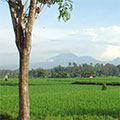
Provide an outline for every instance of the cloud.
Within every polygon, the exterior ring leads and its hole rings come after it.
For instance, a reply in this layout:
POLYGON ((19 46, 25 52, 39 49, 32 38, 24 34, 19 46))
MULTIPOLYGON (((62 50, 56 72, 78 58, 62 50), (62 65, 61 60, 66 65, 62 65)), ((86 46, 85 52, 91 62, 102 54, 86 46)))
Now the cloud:
POLYGON ((47 28, 42 28, 38 30, 38 29, 33 32, 33 51, 34 55, 38 50, 40 54, 46 58, 53 56, 56 54, 62 53, 67 51, 71 52, 70 51, 74 53, 74 52, 80 56, 84 55, 88 55, 93 56, 96 58, 105 60, 106 59, 111 59, 119 56, 119 48, 118 50, 120 43, 120 26, 111 26, 107 27, 90 28, 78 29, 67 29, 47 28), (109 54, 113 51, 110 49, 112 45, 113 47, 114 45, 114 50, 116 50, 116 54, 115 55, 111 54, 109 54))
POLYGON ((120 46, 116 46, 110 45, 106 47, 106 49, 101 57, 102 57, 107 60, 107 59, 111 59, 111 60, 116 58, 119 57, 120 57, 120 46))
POLYGON ((6 28, 0 27, 0 65, 16 64, 18 63, 18 52, 17 48, 15 44, 15 40, 13 30, 12 29, 8 29, 6 28))
MULTIPOLYGON (((116 57, 120 57, 119 50, 120 52, 120 26, 111 26, 107 27, 89 28, 77 28, 72 29, 64 28, 66 29, 59 28, 61 29, 55 28, 42 28, 36 29, 36 27, 33 31, 32 49, 30 62, 37 62, 45 60, 51 57, 61 53, 72 52, 80 56, 92 56, 96 58, 101 60, 112 59, 116 57)), ((2 29, 4 28, 0 29, 0 47, 1 51, 0 52, 1 58, 0 62, 3 63, 4 61, 7 62, 7 59, 11 59, 10 60, 15 62, 14 59, 16 60, 17 55, 18 53, 14 40, 14 34, 12 30, 8 29, 2 29)))
POLYGON ((54 40, 52 41, 60 39, 62 40, 65 39, 68 35, 69 34, 69 30, 60 29, 54 28, 56 29, 52 28, 41 28, 39 29, 34 29, 33 33, 33 37, 34 37, 40 40, 40 42, 45 41, 54 40))
POLYGON ((2 28, 0 28, 0 49, 1 49, 0 53, 12 53, 16 51, 17 53, 16 48, 14 34, 12 29, 2 28))
POLYGON ((87 35, 91 37, 91 44, 92 42, 94 46, 97 46, 97 49, 95 50, 102 49, 101 50, 101 51, 99 50, 99 51, 98 55, 99 54, 98 58, 104 60, 108 60, 113 59, 117 57, 120 57, 120 26, 110 26, 108 27, 104 27, 94 28, 90 28, 84 29, 84 31, 86 34, 87 35))
POLYGON ((85 32, 90 36, 91 36, 91 41, 94 42, 98 42, 98 43, 102 42, 103 43, 104 42, 108 44, 113 44, 118 43, 116 44, 120 43, 120 26, 112 26, 108 27, 102 27, 89 29, 88 27, 88 29, 84 29, 85 32))

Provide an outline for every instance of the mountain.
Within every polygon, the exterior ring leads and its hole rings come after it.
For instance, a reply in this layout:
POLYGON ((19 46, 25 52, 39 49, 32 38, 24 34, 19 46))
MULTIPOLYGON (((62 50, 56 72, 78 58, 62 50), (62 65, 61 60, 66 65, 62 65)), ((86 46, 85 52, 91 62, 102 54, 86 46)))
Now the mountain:
POLYGON ((49 61, 56 62, 60 64, 67 64, 67 66, 70 61, 72 63, 75 62, 78 64, 82 64, 87 63, 88 64, 92 63, 96 63, 99 61, 93 58, 94 57, 87 56, 83 56, 79 57, 71 53, 64 53, 66 54, 61 54, 56 56, 49 59, 47 60, 49 61))
POLYGON ((71 53, 64 53, 66 54, 61 54, 54 57, 48 59, 48 61, 52 61, 61 63, 66 62, 68 63, 68 61, 71 62, 75 62, 79 60, 79 57, 71 53))
POLYGON ((97 63, 104 64, 108 63, 116 65, 120 64, 120 58, 117 58, 111 61, 103 61, 97 60, 94 58, 90 56, 80 56, 80 57, 74 54, 70 53, 63 53, 65 54, 61 54, 50 58, 45 62, 35 63, 30 64, 30 68, 36 68, 41 67, 46 69, 55 67, 56 66, 60 65, 65 66, 69 66, 67 65, 71 62, 72 63, 74 62, 78 64, 78 65, 81 64, 88 64, 92 63, 94 65, 97 63))
POLYGON ((116 65, 120 64, 120 57, 117 58, 109 62, 110 63, 116 65))
POLYGON ((94 58, 90 56, 83 56, 79 57, 78 65, 79 64, 91 64, 89 63, 95 64, 99 62, 100 64, 100 61, 99 61, 94 58))
POLYGON ((0 70, 18 70, 18 65, 16 64, 8 65, 10 64, 4 64, 6 65, 1 65, 0 68, 0 70))
MULTIPOLYGON (((66 54, 61 54, 50 58, 44 62, 34 63, 30 63, 29 67, 30 69, 34 68, 32 69, 41 68, 39 67, 46 69, 52 68, 59 65, 65 66, 69 66, 67 65, 71 62, 72 63, 74 62, 78 64, 78 65, 81 64, 88 64, 92 63, 94 65, 97 63, 104 64, 108 63, 116 65, 119 65, 120 63, 120 58, 117 58, 111 61, 101 61, 97 60, 94 58, 90 56, 80 56, 80 57, 74 54, 70 53, 64 53, 66 54)), ((8 65, 4 66, 0 66, 0 69, 11 69, 15 68, 13 69, 18 69, 17 65, 15 66, 16 65, 10 66, 11 65, 8 65)))

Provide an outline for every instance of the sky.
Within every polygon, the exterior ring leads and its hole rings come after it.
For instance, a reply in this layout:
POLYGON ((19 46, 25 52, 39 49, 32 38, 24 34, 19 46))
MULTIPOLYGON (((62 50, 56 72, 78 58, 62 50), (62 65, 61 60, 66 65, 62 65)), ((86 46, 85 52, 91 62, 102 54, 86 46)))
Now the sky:
MULTIPOLYGON (((120 6, 120 0, 74 0, 73 3, 73 10, 71 14, 71 18, 68 22, 64 23, 63 21, 58 21, 58 14, 57 5, 51 6, 51 8, 49 8, 45 7, 42 12, 39 16, 34 25, 32 39, 32 48, 31 52, 30 61, 32 63, 44 61, 51 57, 64 53, 73 53, 78 56, 91 56, 99 60, 111 60, 115 58, 120 57, 120 9, 119 4, 120 6)), ((7 65, 18 64, 19 58, 19 56, 18 51, 15 44, 15 39, 13 30, 12 25, 11 17, 9 12, 9 8, 7 4, 7 3, 2 0, 0 2, 0 17, 1 15, 0 24, 0 65, 7 65)))

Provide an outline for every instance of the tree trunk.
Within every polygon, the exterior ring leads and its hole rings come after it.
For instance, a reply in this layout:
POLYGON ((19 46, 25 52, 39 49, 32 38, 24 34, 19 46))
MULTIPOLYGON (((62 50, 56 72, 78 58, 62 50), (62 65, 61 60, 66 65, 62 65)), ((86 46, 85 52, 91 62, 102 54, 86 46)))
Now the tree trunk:
MULTIPOLYGON (((20 56, 19 78, 19 120, 28 120, 30 119, 29 114, 29 98, 28 81, 28 73, 29 63, 29 59, 31 48, 31 43, 32 33, 33 25, 35 21, 36 15, 37 14, 36 11, 38 0, 30 0, 30 5, 29 6, 27 10, 25 9, 26 5, 23 6, 22 4, 22 0, 5 0, 8 1, 9 6, 12 20, 13 24, 13 26, 15 34, 16 43, 20 56), (24 14, 28 15, 27 18, 25 18, 24 14), (26 12, 28 9, 28 14, 26 12)), ((29 1, 29 0, 27 0, 26 3, 29 1)))
POLYGON ((29 97, 28 82, 28 77, 29 61, 29 56, 30 54, 27 49, 23 48, 23 49, 20 53, 19 51, 20 55, 20 67, 19 82, 19 120, 27 120, 31 119, 29 117, 29 97))
POLYGON ((30 119, 29 114, 29 98, 28 81, 28 75, 29 63, 29 59, 31 48, 31 43, 32 33, 33 25, 35 21, 36 16, 37 0, 30 0, 30 6, 28 8, 28 17, 26 19, 26 23, 24 23, 24 18, 26 17, 23 17, 26 10, 24 12, 24 7, 26 7, 22 5, 22 0, 15 0, 17 1, 11 0, 7 0, 10 8, 11 17, 12 17, 13 26, 15 34, 16 43, 20 56, 19 78, 19 120, 28 120, 30 119), (16 6, 17 4, 17 8, 16 6))

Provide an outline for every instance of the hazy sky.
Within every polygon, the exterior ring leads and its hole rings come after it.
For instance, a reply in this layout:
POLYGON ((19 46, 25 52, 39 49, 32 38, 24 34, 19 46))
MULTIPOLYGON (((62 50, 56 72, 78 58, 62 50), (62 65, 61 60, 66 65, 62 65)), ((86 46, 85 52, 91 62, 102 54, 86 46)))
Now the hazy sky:
MULTIPOLYGON (((73 11, 71 14, 71 20, 66 23, 62 22, 58 22, 57 17, 58 16, 57 5, 53 6, 50 8, 45 7, 41 14, 38 18, 34 26, 32 40, 32 48, 30 62, 38 62, 43 61, 49 58, 62 53, 67 53, 71 52, 79 56, 92 56, 97 59, 102 60, 110 60, 120 56, 120 0, 74 0, 73 3, 73 11)), ((12 24, 8 6, 6 2, 4 2, 0 1, 0 17, 1 15, 0 22, 0 65, 15 64, 17 64, 19 58, 17 49, 15 44, 14 33, 12 28, 12 24)))

